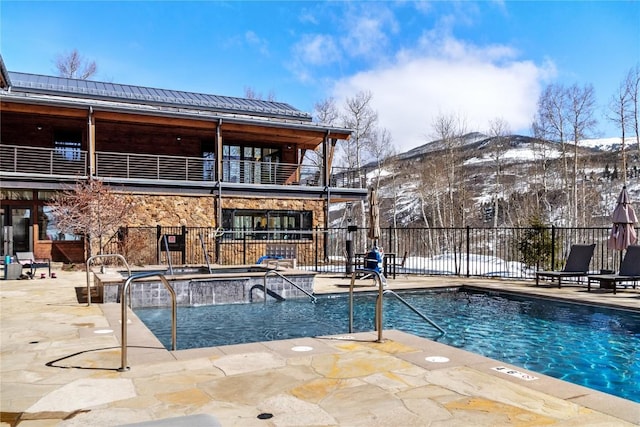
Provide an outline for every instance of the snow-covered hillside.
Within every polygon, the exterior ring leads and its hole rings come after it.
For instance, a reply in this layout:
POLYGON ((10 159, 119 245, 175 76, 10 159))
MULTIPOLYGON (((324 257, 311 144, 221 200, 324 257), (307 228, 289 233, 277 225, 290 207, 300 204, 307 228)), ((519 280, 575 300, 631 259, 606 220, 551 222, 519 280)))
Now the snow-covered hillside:
MULTIPOLYGON (((379 169, 370 163, 366 168, 366 175, 369 186, 380 183, 378 192, 381 206, 381 219, 383 226, 396 222, 400 226, 437 226, 439 210, 449 197, 449 190, 463 200, 465 223, 459 225, 492 226, 495 200, 498 199, 498 226, 521 225, 534 210, 530 205, 536 201, 544 208, 545 221, 559 226, 566 225, 566 198, 573 196, 567 187, 565 175, 572 177, 574 145, 566 143, 564 148, 567 154, 567 166, 565 171, 561 144, 516 135, 500 140, 478 133, 467 134, 455 147, 456 165, 452 173, 450 167, 452 149, 441 141, 433 141, 396 156, 379 169), (450 187, 446 179, 454 173, 454 184, 450 187)), ((581 223, 596 226, 608 225, 608 216, 623 185, 620 156, 621 138, 586 139, 578 144, 578 175, 576 189, 582 205, 587 206, 581 214, 581 223)), ((640 208, 640 152, 634 139, 628 139, 625 144, 627 163, 627 187, 633 202, 640 208)), ((344 227, 345 205, 338 204, 331 208, 332 224, 344 227)))

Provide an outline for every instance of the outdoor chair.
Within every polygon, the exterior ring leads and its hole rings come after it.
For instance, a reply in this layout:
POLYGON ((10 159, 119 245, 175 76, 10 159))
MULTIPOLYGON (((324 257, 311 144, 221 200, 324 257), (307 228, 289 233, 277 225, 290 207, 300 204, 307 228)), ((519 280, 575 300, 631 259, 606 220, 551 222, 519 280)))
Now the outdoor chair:
POLYGON ((401 260, 400 263, 394 263, 392 267, 394 272, 402 274, 406 277, 408 277, 408 275, 405 268, 408 256, 408 251, 405 251, 401 260))
POLYGON ((564 269, 559 271, 536 271, 535 276, 535 283, 538 287, 540 277, 550 277, 552 282, 554 278, 558 278, 558 288, 561 288, 562 280, 563 278, 572 277, 580 277, 587 276, 588 274, 589 265, 593 256, 595 244, 585 245, 587 244, 576 244, 571 246, 570 252, 564 269))
POLYGON ((27 267, 30 271, 26 274, 31 278, 34 278, 36 271, 38 267, 46 267, 48 270, 48 274, 51 278, 51 264, 50 259, 42 258, 36 258, 33 252, 16 252, 16 256, 18 263, 22 265, 23 268, 27 267))
POLYGON ((588 283, 588 291, 591 291, 591 282, 598 281, 601 289, 613 289, 613 293, 616 294, 616 287, 618 282, 633 282, 633 288, 636 289, 636 284, 640 279, 640 245, 630 245, 627 249, 618 274, 606 274, 590 275, 587 277, 588 283))

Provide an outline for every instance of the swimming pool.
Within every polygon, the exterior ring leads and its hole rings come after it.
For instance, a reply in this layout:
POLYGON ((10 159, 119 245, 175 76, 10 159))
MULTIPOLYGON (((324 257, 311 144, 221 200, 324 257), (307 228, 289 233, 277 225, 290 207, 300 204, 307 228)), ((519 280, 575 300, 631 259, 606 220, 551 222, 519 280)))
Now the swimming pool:
MULTIPOLYGON (((402 297, 436 322, 448 333, 444 336, 393 298, 384 298, 384 328, 400 330, 571 382, 634 401, 640 401, 640 313, 543 299, 465 290, 453 290, 444 292, 424 291, 401 292, 402 297)), ((282 303, 181 307, 178 311, 178 348, 210 347, 229 344, 286 339, 299 337, 343 334, 348 332, 348 295, 319 296, 316 305, 304 300, 289 300, 282 303)), ((169 309, 137 309, 136 314, 158 337, 167 347, 170 342, 169 309)), ((354 332, 374 330, 375 294, 356 294, 355 299, 354 332)))

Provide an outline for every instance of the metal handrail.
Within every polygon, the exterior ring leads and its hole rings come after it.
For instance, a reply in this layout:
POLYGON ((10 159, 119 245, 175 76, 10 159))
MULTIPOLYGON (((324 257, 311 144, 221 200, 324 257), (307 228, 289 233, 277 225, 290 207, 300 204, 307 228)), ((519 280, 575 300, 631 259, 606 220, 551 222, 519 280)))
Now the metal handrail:
POLYGON ((204 240, 203 235, 202 233, 198 233, 198 235, 201 245, 205 259, 209 274, 212 274, 212 271, 209 258, 204 240))
POLYGON ((377 342, 382 342, 383 338, 382 334, 383 328, 383 289, 384 285, 382 275, 378 271, 371 269, 358 269, 353 270, 351 278, 349 294, 349 333, 353 333, 353 291, 356 277, 356 273, 374 274, 379 284, 379 289, 378 296, 376 300, 376 317, 375 319, 376 329, 378 333, 378 337, 377 342))
POLYGON ((295 287, 302 292, 306 294, 310 298, 312 303, 316 303, 317 299, 316 297, 305 290, 282 274, 275 270, 270 270, 265 273, 263 280, 263 289, 265 296, 264 300, 266 305, 267 295, 267 277, 272 274, 274 274, 280 277, 295 287))
POLYGON ((162 263, 161 262, 161 257, 162 247, 161 240, 163 244, 164 242, 164 246, 169 267, 169 272, 172 276, 173 274, 173 268, 167 239, 165 234, 163 234, 159 239, 158 237, 157 246, 158 247, 157 260, 158 264, 162 263))
POLYGON ((406 306, 419 316, 430 324, 440 332, 441 332, 442 336, 446 335, 446 331, 439 326, 433 321, 400 296, 395 292, 388 289, 383 291, 383 295, 390 294, 395 296, 399 300, 406 306))
POLYGON ((353 333, 353 290, 355 282, 356 273, 374 274, 379 284, 378 294, 376 302, 376 329, 378 332, 378 338, 377 342, 382 342, 383 320, 383 296, 386 294, 392 294, 415 313, 426 321, 439 331, 443 336, 447 333, 434 322, 397 294, 391 290, 384 290, 383 276, 378 271, 370 269, 355 269, 352 273, 349 295, 349 333, 353 333))
POLYGON ((87 296, 88 306, 92 305, 91 304, 90 279, 90 262, 95 259, 102 258, 111 258, 113 257, 121 259, 127 269, 128 275, 131 276, 131 270, 129 265, 123 255, 117 254, 99 254, 89 257, 86 262, 86 270, 87 296))
POLYGON ((130 369, 127 365, 127 291, 131 283, 138 279, 158 276, 171 295, 172 303, 172 351, 176 351, 177 343, 177 300, 176 293, 167 280, 164 275, 154 272, 147 273, 141 273, 129 276, 125 282, 120 292, 121 308, 121 367, 117 370, 121 372, 127 371, 130 369))

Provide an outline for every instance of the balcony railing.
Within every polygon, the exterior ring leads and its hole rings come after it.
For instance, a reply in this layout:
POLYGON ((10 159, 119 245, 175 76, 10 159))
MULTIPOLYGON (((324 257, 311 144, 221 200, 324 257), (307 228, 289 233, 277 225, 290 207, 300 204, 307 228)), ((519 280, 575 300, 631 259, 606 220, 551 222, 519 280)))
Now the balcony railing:
MULTIPOLYGON (((108 152, 96 152, 95 176, 105 178, 115 178, 159 181, 216 182, 215 161, 207 158, 108 152)), ((66 148, 41 148, 25 146, 0 145, 0 172, 31 175, 84 176, 88 175, 88 152, 79 150, 66 148)), ((305 165, 271 162, 260 162, 244 160, 223 160, 222 165, 223 171, 222 176, 223 182, 257 185, 270 184, 281 185, 322 186, 322 167, 315 165, 305 165)), ((330 183, 330 187, 351 188, 367 188, 363 175, 351 170, 334 168, 330 183)))
POLYGON ((0 171, 7 173, 40 174, 46 175, 69 176, 86 176, 87 166, 87 152, 68 148, 54 149, 22 146, 0 145, 0 171))
POLYGON ((132 179, 182 181, 192 181, 199 182, 215 180, 213 161, 202 158, 173 156, 136 154, 109 152, 96 152, 96 176, 101 177, 132 179))

